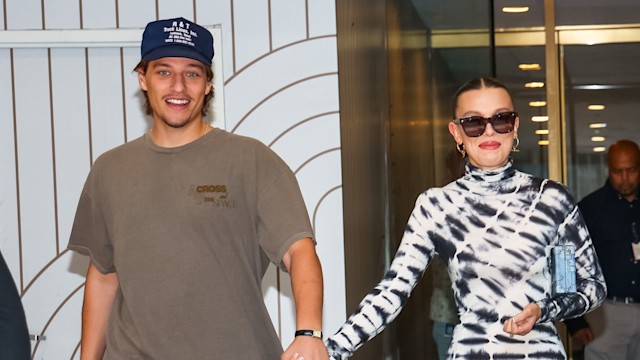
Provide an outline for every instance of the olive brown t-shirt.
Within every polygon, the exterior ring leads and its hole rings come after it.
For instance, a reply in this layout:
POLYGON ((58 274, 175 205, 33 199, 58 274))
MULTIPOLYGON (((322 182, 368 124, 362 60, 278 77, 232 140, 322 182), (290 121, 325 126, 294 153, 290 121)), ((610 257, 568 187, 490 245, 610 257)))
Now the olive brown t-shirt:
POLYGON ((78 206, 68 248, 90 256, 93 263, 103 273, 117 273, 119 286, 109 321, 105 359, 279 359, 282 349, 263 301, 260 282, 270 261, 283 268, 282 257, 292 243, 300 239, 313 236, 306 209, 294 174, 279 157, 259 141, 217 129, 193 142, 177 148, 159 148, 146 135, 109 151, 97 159, 88 176, 78 206))

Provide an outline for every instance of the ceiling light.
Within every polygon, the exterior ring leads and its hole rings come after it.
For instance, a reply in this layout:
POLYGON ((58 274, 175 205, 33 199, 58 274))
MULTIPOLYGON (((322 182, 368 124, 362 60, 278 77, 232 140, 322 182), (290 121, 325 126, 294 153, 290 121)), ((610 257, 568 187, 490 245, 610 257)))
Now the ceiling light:
POLYGON ((542 107, 547 105, 546 101, 531 101, 530 103, 529 101, 529 106, 532 107, 542 107))
POLYGON ((606 147, 594 147, 593 150, 593 152, 602 152, 606 151, 606 147))
POLYGON ((549 130, 547 129, 537 129, 539 130, 535 130, 535 134, 538 135, 547 135, 549 134, 549 130))
POLYGON ((605 107, 604 105, 600 105, 592 104, 593 105, 588 105, 588 110, 596 111, 600 111, 605 109, 605 107))
POLYGON ((541 70, 542 68, 540 64, 519 64, 518 66, 520 70, 526 71, 541 70))
POLYGON ((530 119, 534 122, 545 122, 549 120, 549 117, 547 116, 534 116, 530 119))
POLYGON ((529 11, 529 7, 525 6, 508 6, 502 8, 502 12, 507 13, 522 13, 527 12, 529 11))
POLYGON ((601 136, 592 136, 591 139, 591 141, 596 142, 601 142, 605 141, 605 137, 601 136))
POLYGON ((544 87, 544 82, 527 82, 529 83, 525 83, 525 88, 540 88, 544 87))
POLYGON ((589 128, 596 129, 604 128, 608 126, 607 125, 606 123, 590 123, 589 126, 589 128))
POLYGON ((538 143, 538 145, 543 146, 548 146, 549 144, 549 140, 539 140, 538 143))

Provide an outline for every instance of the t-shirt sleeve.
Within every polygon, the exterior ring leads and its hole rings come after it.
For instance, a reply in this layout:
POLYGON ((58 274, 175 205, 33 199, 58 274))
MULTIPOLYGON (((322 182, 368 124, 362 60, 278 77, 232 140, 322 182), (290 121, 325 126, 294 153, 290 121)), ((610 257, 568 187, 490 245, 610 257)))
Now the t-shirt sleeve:
POLYGON ((295 241, 305 238, 314 238, 308 214, 298 183, 291 169, 274 153, 267 149, 267 153, 262 155, 262 161, 259 157, 258 178, 258 200, 257 205, 258 223, 257 227, 260 246, 272 262, 285 272, 286 270, 281 258, 295 241))
POLYGON ((115 268, 113 258, 113 248, 106 224, 104 207, 99 200, 98 194, 98 177, 94 167, 88 177, 79 200, 68 246, 68 249, 72 250, 84 255, 90 256, 92 262, 98 269, 101 273, 108 273, 115 272, 115 268))

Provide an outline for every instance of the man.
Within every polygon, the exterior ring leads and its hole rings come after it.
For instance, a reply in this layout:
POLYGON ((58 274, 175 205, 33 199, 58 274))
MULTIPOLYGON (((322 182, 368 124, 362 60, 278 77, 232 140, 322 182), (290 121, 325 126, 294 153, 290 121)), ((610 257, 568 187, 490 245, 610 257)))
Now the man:
POLYGON ((582 318, 565 321, 574 338, 587 345, 585 349, 585 359, 640 359, 640 272, 640 206, 638 191, 640 180, 640 150, 637 144, 628 140, 620 140, 610 146, 607 159, 609 176, 604 186, 586 197, 578 205, 584 217, 593 241, 606 281, 608 292, 608 300, 602 305, 605 322, 602 335, 595 339, 589 324, 582 318))
POLYGON ((322 274, 307 213, 294 175, 281 159, 260 142, 212 128, 202 120, 213 93, 212 80, 213 37, 208 30, 183 18, 150 22, 143 33, 140 62, 135 69, 146 100, 145 109, 153 118, 153 128, 142 137, 109 151, 97 159, 89 174, 80 199, 68 248, 92 257, 86 280, 83 310, 81 350, 82 359, 294 359, 328 359, 321 337, 322 274), (263 301, 260 281, 270 261, 290 273, 296 309, 296 338, 284 354, 263 301))

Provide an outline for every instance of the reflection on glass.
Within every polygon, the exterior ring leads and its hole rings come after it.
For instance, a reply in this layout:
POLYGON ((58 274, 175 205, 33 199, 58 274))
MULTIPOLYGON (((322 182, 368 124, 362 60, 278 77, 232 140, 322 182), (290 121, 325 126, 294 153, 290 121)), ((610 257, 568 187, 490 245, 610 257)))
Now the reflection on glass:
MULTIPOLYGON (((640 91, 640 71, 637 60, 640 56, 640 42, 591 45, 563 45, 565 76, 564 80, 565 94, 565 108, 567 141, 567 174, 568 186, 578 200, 603 185, 607 176, 606 157, 606 149, 617 140, 626 139, 640 142, 640 122, 634 120, 640 112, 640 102, 637 95, 640 91), (598 58, 597 62, 583 60, 598 58)), ((640 29, 635 28, 640 36, 640 29)))

